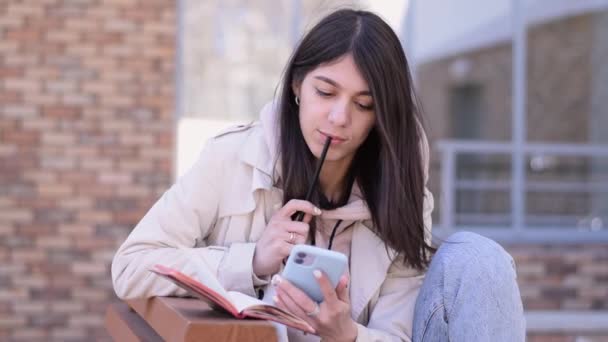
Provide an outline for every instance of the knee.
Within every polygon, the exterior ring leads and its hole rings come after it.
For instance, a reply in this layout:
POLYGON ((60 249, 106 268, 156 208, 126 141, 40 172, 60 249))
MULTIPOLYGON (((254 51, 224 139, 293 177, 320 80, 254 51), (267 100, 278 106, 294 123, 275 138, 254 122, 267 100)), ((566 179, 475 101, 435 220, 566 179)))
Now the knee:
POLYGON ((515 276, 516 267, 513 259, 509 253, 500 245, 491 239, 472 232, 460 231, 449 236, 441 245, 439 249, 444 249, 444 255, 450 255, 447 262, 460 264, 444 265, 450 269, 456 269, 460 267, 465 267, 469 269, 472 267, 476 268, 481 272, 487 272, 503 274, 510 276, 515 276))

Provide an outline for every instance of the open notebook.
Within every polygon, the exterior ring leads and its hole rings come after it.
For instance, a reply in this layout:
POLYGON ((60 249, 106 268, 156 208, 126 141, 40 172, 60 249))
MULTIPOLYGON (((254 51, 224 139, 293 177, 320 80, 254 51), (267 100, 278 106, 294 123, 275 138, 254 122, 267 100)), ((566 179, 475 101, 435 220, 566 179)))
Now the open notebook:
POLYGON ((269 320, 277 322, 303 331, 313 333, 313 329, 307 322, 291 313, 253 297, 234 291, 226 291, 215 277, 211 275, 206 279, 204 284, 174 269, 160 265, 155 265, 151 271, 171 281, 180 287, 186 290, 189 294, 206 302, 213 308, 227 312, 236 318, 242 319, 248 317, 269 320))

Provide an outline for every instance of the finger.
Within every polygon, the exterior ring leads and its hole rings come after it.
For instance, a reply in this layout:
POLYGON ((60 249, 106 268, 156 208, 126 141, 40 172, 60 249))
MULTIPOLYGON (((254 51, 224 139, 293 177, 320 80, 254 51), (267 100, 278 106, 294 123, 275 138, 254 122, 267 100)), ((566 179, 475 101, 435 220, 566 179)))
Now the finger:
POLYGON ((316 304, 313 303, 312 309, 309 311, 300 303, 299 303, 286 292, 279 288, 277 288, 277 297, 280 302, 283 302, 283 305, 288 308, 289 311, 295 315, 303 319, 315 329, 317 329, 317 316, 309 316, 308 312, 313 312, 316 308, 316 304))
POLYGON ((316 306, 316 302, 309 298, 305 293, 295 286, 288 281, 281 277, 278 284, 277 289, 281 291, 287 295, 302 308, 303 311, 308 312, 312 312, 316 306))
POLYGON ((298 316, 303 318, 307 318, 305 311, 284 291, 279 288, 277 288, 276 292, 275 301, 279 300, 284 307, 286 309, 290 312, 298 316))
POLYGON ((307 236, 309 230, 309 226, 307 223, 295 221, 282 221, 280 224, 281 228, 285 230, 287 232, 292 232, 298 234, 298 235, 307 236))
POLYGON ((311 202, 295 199, 293 199, 288 202, 280 209, 278 213, 282 216, 286 218, 290 218, 293 214, 299 211, 315 216, 321 215, 321 210, 315 206, 311 202))
POLYGON ((284 240, 291 245, 304 244, 306 243, 307 235, 302 235, 294 233, 289 232, 285 232, 284 235, 284 240), (292 239, 292 235, 290 234, 293 234, 293 241, 292 239))
POLYGON ((288 294, 278 288, 275 296, 274 300, 277 305, 286 310, 301 318, 307 322, 313 329, 312 333, 315 333, 316 327, 316 323, 311 317, 306 314, 305 310, 298 305, 288 294))
POLYGON ((330 304, 330 305, 338 301, 337 295, 335 290, 327 276, 323 272, 319 270, 313 270, 313 274, 317 280, 324 298, 324 301, 330 304))
POLYGON ((304 217, 302 222, 309 224, 311 221, 313 217, 312 215, 306 213, 304 217))
POLYGON ((344 275, 340 278, 340 280, 336 289, 336 293, 339 300, 344 301, 342 302, 350 303, 349 292, 349 280, 348 276, 344 275))

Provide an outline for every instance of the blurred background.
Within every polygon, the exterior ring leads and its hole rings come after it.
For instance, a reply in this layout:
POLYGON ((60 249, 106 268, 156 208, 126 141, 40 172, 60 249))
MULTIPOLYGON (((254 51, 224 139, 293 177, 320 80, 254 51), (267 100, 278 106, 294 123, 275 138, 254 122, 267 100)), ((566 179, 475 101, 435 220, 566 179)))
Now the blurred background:
POLYGON ((439 239, 459 230, 476 231, 497 241, 514 256, 527 319, 529 341, 608 341, 608 134, 608 1, 602 0, 387 0, 383 1, 259 0, 4 0, 0 2, 0 340, 15 341, 51 340, 58 341, 106 340, 103 315, 108 304, 116 300, 111 285, 109 267, 113 253, 154 201, 191 165, 205 140, 227 125, 255 120, 261 107, 272 98, 288 56, 302 34, 328 12, 345 6, 372 10, 384 17, 399 35, 411 65, 432 150, 430 187, 436 198, 433 230, 439 239))

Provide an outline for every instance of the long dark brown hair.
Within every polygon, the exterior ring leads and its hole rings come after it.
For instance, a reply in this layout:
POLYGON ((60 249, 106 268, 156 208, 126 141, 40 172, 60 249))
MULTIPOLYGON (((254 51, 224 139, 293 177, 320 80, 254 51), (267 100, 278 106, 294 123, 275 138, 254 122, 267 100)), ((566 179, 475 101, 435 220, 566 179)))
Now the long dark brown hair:
MULTIPOLYGON (((350 53, 362 75, 368 84, 373 98, 376 122, 368 137, 357 151, 350 169, 340 205, 347 201, 354 180, 358 183, 371 214, 374 231, 386 245, 398 252, 404 262, 417 269, 427 268, 431 255, 437 250, 425 242, 425 229, 423 220, 424 178, 420 142, 423 133, 418 123, 420 120, 407 61, 399 40, 393 30, 379 17, 371 12, 349 9, 343 9, 334 12, 324 18, 302 38, 287 64, 279 90, 278 109, 280 114, 279 151, 281 158, 283 197, 284 204, 294 198, 304 198, 315 169, 316 159, 307 146, 299 124, 299 110, 294 100, 293 83, 300 84, 307 74, 321 64, 330 62, 350 53)), ((313 195, 312 202, 327 207, 321 191, 318 186, 313 195)), ((309 237, 314 237, 315 227, 312 221, 309 237)))

